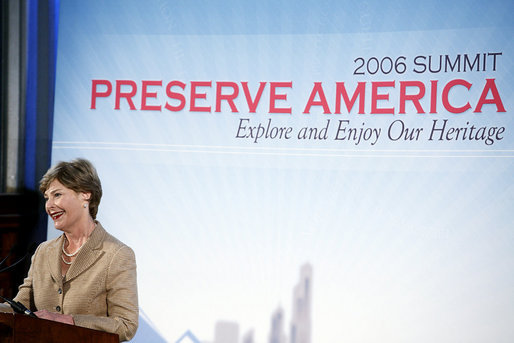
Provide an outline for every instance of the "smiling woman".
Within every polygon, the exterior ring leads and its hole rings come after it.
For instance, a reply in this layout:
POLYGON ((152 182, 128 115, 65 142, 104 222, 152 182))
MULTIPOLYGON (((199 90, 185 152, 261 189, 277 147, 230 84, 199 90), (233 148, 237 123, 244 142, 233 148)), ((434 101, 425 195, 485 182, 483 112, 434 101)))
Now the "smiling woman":
POLYGON ((118 334, 120 341, 130 340, 134 335, 138 325, 138 306, 135 256, 133 250, 108 233, 96 219, 98 208, 102 194, 101 182, 93 165, 85 159, 78 159, 70 162, 61 162, 49 170, 43 177, 40 183, 40 188, 46 200, 45 210, 53 221, 55 228, 64 233, 58 238, 42 243, 35 252, 30 269, 15 299, 34 312, 38 317, 118 334))

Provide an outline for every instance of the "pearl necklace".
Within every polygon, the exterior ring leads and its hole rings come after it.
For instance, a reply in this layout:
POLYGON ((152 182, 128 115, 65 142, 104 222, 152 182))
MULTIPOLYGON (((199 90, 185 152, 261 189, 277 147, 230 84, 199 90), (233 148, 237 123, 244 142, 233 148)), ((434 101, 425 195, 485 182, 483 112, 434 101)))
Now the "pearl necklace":
POLYGON ((70 254, 66 252, 64 247, 65 243, 65 241, 68 239, 64 238, 63 241, 62 247, 62 251, 66 256, 70 257, 74 257, 80 250, 84 244, 85 242, 77 249, 74 253, 70 254))
POLYGON ((68 262, 65 260, 63 255, 61 253, 61 258, 63 262, 67 265, 71 265, 72 263, 73 262, 68 262))
POLYGON ((82 247, 85 243, 85 241, 74 253, 70 254, 66 252, 64 247, 65 245, 66 237, 64 237, 62 247, 62 251, 61 258, 63 262, 67 265, 71 265, 72 263, 72 261, 69 262, 65 260, 64 255, 71 258, 78 254, 78 253, 82 247))
MULTIPOLYGON (((64 245, 65 247, 65 241, 67 241, 67 239, 65 235, 64 235, 62 247, 62 251, 61 258, 63 262, 67 265, 71 265, 72 264, 72 260, 71 262, 66 261, 63 255, 63 254, 70 258, 73 257, 78 254, 78 253, 82 247, 86 242, 83 243, 74 253, 70 254, 68 254, 65 250, 64 245)), ((94 227, 96 228, 97 224, 96 222, 94 227)))

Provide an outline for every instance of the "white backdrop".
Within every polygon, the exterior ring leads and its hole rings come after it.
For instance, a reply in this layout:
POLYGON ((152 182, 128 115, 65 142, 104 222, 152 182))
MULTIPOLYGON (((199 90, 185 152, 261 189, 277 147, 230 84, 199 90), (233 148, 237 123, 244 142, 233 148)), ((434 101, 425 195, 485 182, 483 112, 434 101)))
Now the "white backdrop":
MULTIPOLYGON (((61 1, 52 163, 84 156, 96 165, 105 191, 98 218, 108 230, 135 250, 138 264, 139 299, 145 327, 133 341, 144 342, 148 324, 153 338, 175 343, 188 329, 202 341, 213 341, 215 323, 220 320, 236 321, 242 334, 253 328, 255 343, 267 342, 272 314, 278 306, 284 307, 286 327, 291 319, 293 287, 298 280, 300 266, 308 261, 313 267, 312 342, 511 342, 514 337, 514 285, 513 182, 514 160, 512 2, 426 1, 412 6, 409 1, 346 3, 323 1, 245 2, 89 1, 61 1), (350 98, 361 82, 365 87, 350 111, 341 99, 341 113, 336 113, 337 83, 343 83, 350 98), (289 129, 289 139, 273 136, 272 127, 289 129), (254 113, 249 112, 262 82, 264 87, 254 113), (230 98, 235 86, 239 92, 232 102, 222 99, 217 110, 217 97, 230 98), (400 126, 419 135, 406 140, 400 126), (360 141, 351 138, 350 127, 363 134, 360 141), (308 139, 300 135, 306 129, 318 133, 308 139), (310 111, 304 113, 314 88, 310 111), (444 136, 438 131, 446 121, 444 136), (481 113, 474 113, 481 102, 481 113)), ((49 239, 60 234, 50 225, 49 239)))

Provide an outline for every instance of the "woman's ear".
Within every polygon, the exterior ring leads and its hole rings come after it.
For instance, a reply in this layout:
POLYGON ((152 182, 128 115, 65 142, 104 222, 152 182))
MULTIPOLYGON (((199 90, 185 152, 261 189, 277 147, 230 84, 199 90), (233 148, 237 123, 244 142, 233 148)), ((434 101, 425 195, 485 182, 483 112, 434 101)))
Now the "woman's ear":
POLYGON ((91 199, 91 193, 89 192, 83 192, 81 193, 82 195, 83 200, 88 201, 91 199))

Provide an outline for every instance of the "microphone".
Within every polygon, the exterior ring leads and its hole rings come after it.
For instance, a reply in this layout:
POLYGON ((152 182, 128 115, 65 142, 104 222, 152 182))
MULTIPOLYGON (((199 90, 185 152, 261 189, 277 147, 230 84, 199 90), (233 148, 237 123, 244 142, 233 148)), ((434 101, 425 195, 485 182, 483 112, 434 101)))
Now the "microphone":
POLYGON ((2 296, 0 296, 0 297, 10 305, 16 313, 19 313, 29 315, 29 316, 37 318, 37 316, 31 311, 24 306, 21 302, 8 299, 2 296))
MULTIPOLYGON (((24 261, 27 257, 32 255, 36 249, 37 248, 37 244, 36 243, 32 243, 27 252, 24 256, 14 263, 0 270, 0 273, 2 273, 7 271, 13 268, 20 263, 24 261)), ((0 264, 0 267, 10 255, 13 249, 12 248, 8 255, 4 258, 0 264)))
MULTIPOLYGON (((0 295, 0 298, 7 302, 13 309, 17 313, 25 314, 34 317, 38 318, 34 313, 25 307, 21 302, 8 299, 0 295)), ((32 243, 24 256, 14 263, 0 270, 0 274, 1 273, 5 272, 13 268, 17 265, 24 261, 27 257, 32 255, 37 247, 37 243, 32 243)), ((14 249, 12 247, 11 250, 7 256, 0 262, 0 267, 4 263, 11 254, 14 249)))
POLYGON ((2 266, 11 255, 14 250, 15 245, 13 245, 10 250, 6 257, 1 260, 3 261, 0 261, 0 266, 2 266))

